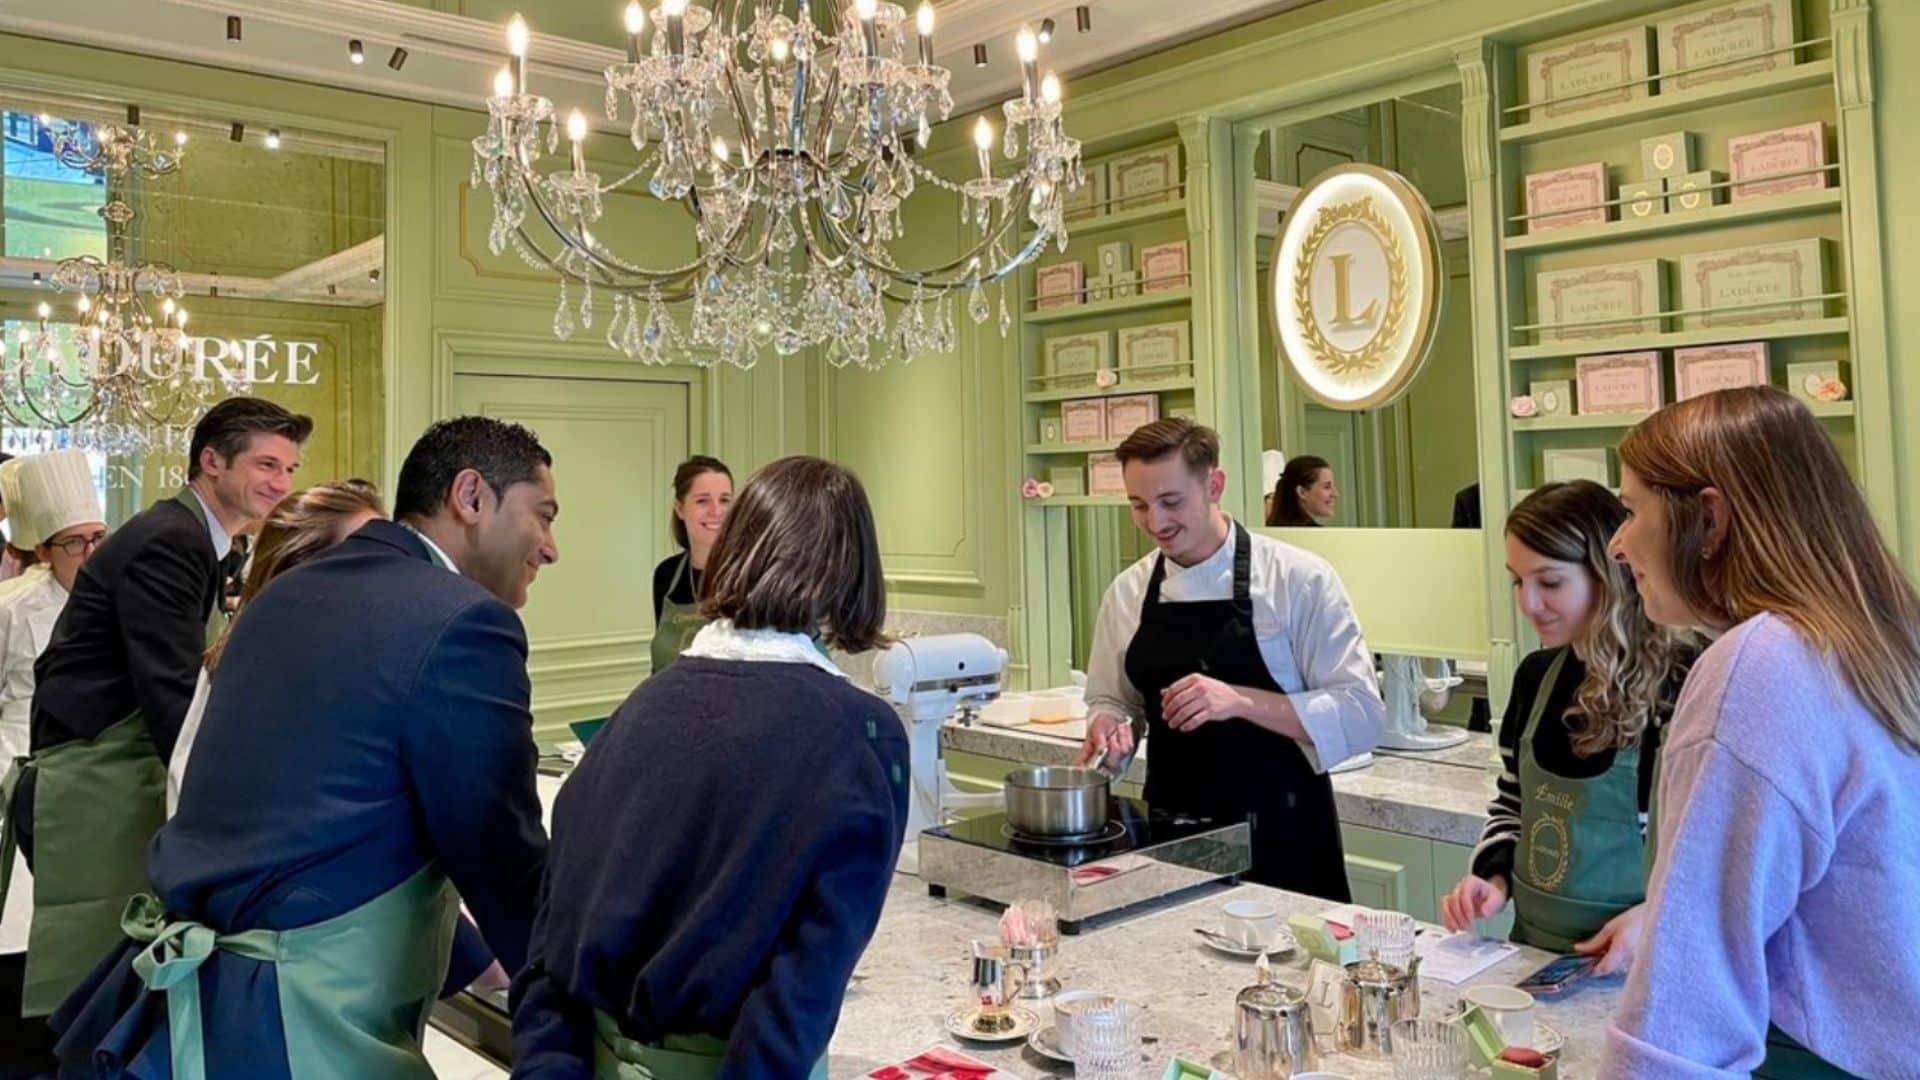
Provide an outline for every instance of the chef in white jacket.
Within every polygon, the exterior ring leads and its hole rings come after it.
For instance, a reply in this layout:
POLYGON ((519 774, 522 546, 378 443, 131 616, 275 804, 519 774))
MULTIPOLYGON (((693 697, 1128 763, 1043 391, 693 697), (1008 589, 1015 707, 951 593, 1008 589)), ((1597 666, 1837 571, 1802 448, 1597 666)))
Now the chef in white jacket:
POLYGON ((0 463, 0 505, 6 508, 8 516, 0 521, 0 532, 4 532, 7 540, 0 547, 0 600, 27 586, 25 576, 35 568, 32 554, 34 539, 29 535, 30 524, 12 512, 19 500, 17 479, 24 457, 9 457, 0 463))
MULTIPOLYGON (((14 473, 5 493, 14 544, 33 550, 40 560, 27 573, 4 584, 15 587, 0 600, 0 763, 29 753, 29 717, 34 684, 34 663, 48 641, 79 569, 108 533, 86 452, 73 449, 13 459, 14 473)), ((23 1021, 18 1014, 24 954, 32 910, 32 885, 22 857, 15 856, 12 881, 0 919, 0 1048, 0 1075, 10 1068, 36 1063, 52 1069, 44 1055, 50 1047, 50 1035, 42 1019, 23 1021)))

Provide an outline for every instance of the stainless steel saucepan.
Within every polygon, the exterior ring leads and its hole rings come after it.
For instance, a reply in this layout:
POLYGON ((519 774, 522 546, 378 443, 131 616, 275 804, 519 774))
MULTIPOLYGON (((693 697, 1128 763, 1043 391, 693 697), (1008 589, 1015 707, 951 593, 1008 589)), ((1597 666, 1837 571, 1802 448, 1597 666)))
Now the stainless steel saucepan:
POLYGON ((1019 769, 1008 774, 1003 788, 1008 822, 1017 833, 1040 838, 1059 838, 1091 836, 1105 829, 1108 822, 1110 777, 1103 772, 1091 768, 1042 766, 1019 769))

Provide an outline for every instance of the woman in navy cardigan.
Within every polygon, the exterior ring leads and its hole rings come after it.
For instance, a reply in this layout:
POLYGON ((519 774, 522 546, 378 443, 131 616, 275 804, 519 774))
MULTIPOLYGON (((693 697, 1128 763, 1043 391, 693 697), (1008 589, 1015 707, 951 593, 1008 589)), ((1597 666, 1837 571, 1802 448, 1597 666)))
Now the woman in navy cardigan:
POLYGON ((527 967, 513 985, 517 1077, 614 1076, 623 1062, 664 1077, 825 1075, 824 1058, 849 978, 877 923, 902 838, 906 812, 908 755, 904 730, 887 704, 854 686, 823 653, 822 641, 851 653, 881 642, 885 591, 870 506, 854 474, 821 459, 794 456, 766 466, 741 492, 708 559, 701 614, 710 620, 676 662, 638 687, 595 739, 555 801, 551 852, 527 967))

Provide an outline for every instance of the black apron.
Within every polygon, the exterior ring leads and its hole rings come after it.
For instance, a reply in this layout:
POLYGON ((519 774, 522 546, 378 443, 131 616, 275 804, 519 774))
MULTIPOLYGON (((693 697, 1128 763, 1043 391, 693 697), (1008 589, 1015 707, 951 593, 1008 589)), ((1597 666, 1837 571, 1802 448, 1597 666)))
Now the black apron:
POLYGON ((1161 691, 1190 674, 1204 674, 1229 684, 1281 693, 1257 647, 1250 590, 1251 541, 1248 533, 1235 523, 1233 589, 1231 600, 1160 603, 1165 557, 1157 554, 1142 606, 1139 626, 1125 654, 1126 675, 1145 700, 1150 744, 1145 795, 1153 809, 1251 822, 1253 867, 1244 877, 1254 882, 1343 902, 1350 900, 1336 807, 1329 776, 1314 771, 1297 742, 1243 719, 1213 721, 1185 733, 1170 729, 1161 710, 1161 691))

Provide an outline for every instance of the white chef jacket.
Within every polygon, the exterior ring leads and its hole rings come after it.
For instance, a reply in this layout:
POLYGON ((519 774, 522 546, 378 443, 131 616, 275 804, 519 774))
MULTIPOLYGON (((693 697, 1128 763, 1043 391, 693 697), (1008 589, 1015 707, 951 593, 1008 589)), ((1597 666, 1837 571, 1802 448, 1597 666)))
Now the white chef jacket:
MULTIPOLYGON (((1383 734, 1384 709, 1371 657, 1344 587, 1331 565, 1317 555, 1263 535, 1251 534, 1250 594, 1255 642, 1272 678, 1293 705, 1310 740, 1302 748, 1317 773, 1374 748, 1383 734)), ((1125 674, 1125 654, 1137 630, 1157 551, 1146 556, 1115 577, 1101 604, 1088 663, 1086 699, 1090 712, 1103 710, 1137 720, 1144 716, 1144 699, 1125 674)), ((1187 568, 1167 559, 1160 595, 1161 603, 1231 600, 1235 542, 1231 528, 1226 541, 1206 560, 1187 568)))
MULTIPOLYGON (((49 640, 54 626, 68 598, 68 592, 42 563, 12 581, 24 583, 0 602, 0 762, 10 763, 13 756, 25 756, 29 750, 30 710, 34 687, 33 664, 49 640)), ((0 912, 0 955, 25 952, 32 911, 32 880, 23 856, 17 854, 4 912, 0 912)))

